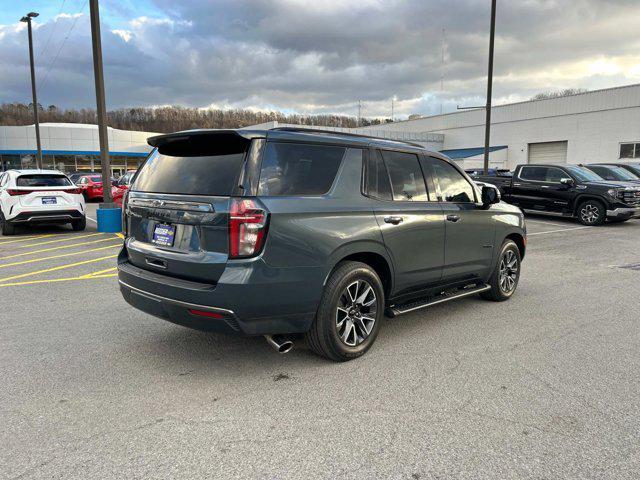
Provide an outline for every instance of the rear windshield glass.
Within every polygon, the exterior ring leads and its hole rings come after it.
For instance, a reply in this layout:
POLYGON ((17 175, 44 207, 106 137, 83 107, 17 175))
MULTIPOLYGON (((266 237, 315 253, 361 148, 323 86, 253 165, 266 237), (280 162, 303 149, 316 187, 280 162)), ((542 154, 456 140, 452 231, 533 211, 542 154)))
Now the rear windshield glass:
POLYGON ((328 192, 335 178, 345 152, 345 147, 269 142, 266 149, 261 169, 258 194, 266 196, 311 195, 322 195, 328 192))
POLYGON ((170 143, 154 151, 141 168, 133 186, 133 190, 154 193, 215 195, 230 196, 237 186, 243 162, 249 141, 229 135, 207 136, 201 135, 170 143))
POLYGON ((90 176, 92 177, 88 177, 91 181, 96 182, 102 182, 102 177, 100 176, 90 176))
POLYGON ((22 175, 17 178, 16 182, 16 186, 21 187, 59 187, 70 186, 71 184, 70 180, 65 175, 45 174, 33 174, 29 175, 22 175))

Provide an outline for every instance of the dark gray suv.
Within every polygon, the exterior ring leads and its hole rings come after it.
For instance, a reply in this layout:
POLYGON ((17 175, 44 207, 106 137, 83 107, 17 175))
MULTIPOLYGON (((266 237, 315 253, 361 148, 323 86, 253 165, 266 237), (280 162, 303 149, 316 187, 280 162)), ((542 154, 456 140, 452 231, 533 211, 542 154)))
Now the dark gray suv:
POLYGON ((271 130, 194 130, 152 137, 148 141, 155 149, 138 172, 124 202, 125 239, 118 266, 120 287, 125 300, 140 310, 181 325, 200 330, 262 335, 281 353, 290 350, 293 339, 303 335, 313 352, 341 362, 363 355, 375 341, 385 314, 392 317, 456 298, 477 294, 497 302, 510 298, 517 286, 527 238, 524 219, 520 209, 501 202, 495 186, 478 186, 448 158, 413 144, 342 133, 279 127, 271 130))

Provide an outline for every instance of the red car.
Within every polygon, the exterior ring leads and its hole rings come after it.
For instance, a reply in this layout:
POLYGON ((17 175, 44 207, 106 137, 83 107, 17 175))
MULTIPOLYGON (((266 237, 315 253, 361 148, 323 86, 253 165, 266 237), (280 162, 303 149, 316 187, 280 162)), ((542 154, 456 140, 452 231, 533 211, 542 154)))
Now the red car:
POLYGON ((124 195, 130 187, 131 181, 136 172, 134 171, 128 171, 125 175, 123 175, 111 189, 112 194, 113 202, 117 205, 121 207, 123 201, 124 195))
POLYGON ((103 199, 103 190, 102 179, 101 175, 84 175, 77 180, 76 185, 82 189, 83 194, 84 198, 88 201, 96 199, 103 199))

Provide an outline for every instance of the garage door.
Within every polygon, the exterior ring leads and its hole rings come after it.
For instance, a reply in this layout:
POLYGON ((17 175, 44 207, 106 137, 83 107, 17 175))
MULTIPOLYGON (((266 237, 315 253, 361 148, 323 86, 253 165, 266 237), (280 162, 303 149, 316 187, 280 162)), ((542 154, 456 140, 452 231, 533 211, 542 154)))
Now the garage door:
POLYGON ((552 164, 561 163, 563 164, 567 162, 567 141, 556 142, 530 143, 528 151, 528 163, 535 164, 552 164))

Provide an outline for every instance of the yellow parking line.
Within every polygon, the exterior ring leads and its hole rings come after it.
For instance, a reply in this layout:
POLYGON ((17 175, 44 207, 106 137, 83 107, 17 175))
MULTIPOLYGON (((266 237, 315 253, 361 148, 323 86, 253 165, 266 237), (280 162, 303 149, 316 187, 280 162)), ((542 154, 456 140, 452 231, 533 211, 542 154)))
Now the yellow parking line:
POLYGON ((111 272, 117 269, 117 267, 112 267, 107 269, 95 272, 90 273, 85 275, 82 275, 82 278, 87 278, 95 276, 100 276, 108 272, 111 272))
POLYGON ((116 233, 115 235, 121 239, 124 239, 124 235, 121 233, 116 233))
POLYGON ((121 244, 116 244, 114 245, 110 245, 108 246, 68 253, 46 257, 14 262, 6 264, 0 264, 0 269, 3 268, 31 263, 42 261, 55 259, 70 256, 77 255, 85 253, 94 252, 108 249, 116 247, 121 247, 121 244))
MULTIPOLYGON (((51 237, 53 236, 64 235, 62 234, 46 234, 44 235, 35 235, 16 238, 15 237, 11 237, 1 240, 0 241, 0 245, 15 243, 16 243, 29 240, 33 240, 41 238, 51 237)), ((63 234, 67 236, 67 233, 63 234)))
POLYGON ((117 274, 106 274, 89 277, 72 277, 51 279, 41 280, 34 280, 21 282, 17 282, 4 284, 0 284, 0 288, 4 287, 17 286, 36 284, 58 282, 72 281, 83 280, 88 280, 96 278, 108 278, 117 276, 117 274))
POLYGON ((80 235, 73 236, 68 234, 68 237, 63 239, 52 240, 30 244, 18 246, 21 248, 25 248, 35 246, 60 242, 82 238, 91 237, 101 235, 104 233, 92 233, 94 234, 80 235))
POLYGON ((90 260, 86 260, 70 264, 63 265, 41 270, 26 273, 3 278, 0 279, 0 283, 29 276, 56 271, 96 262, 108 259, 116 258, 118 255, 111 255, 90 260))
POLYGON ((34 254, 43 253, 56 250, 71 248, 79 246, 87 245, 105 242, 109 241, 113 241, 113 237, 103 239, 78 243, 43 249, 32 251, 1 257, 0 256, 0 260, 2 260, 30 255, 34 254))

